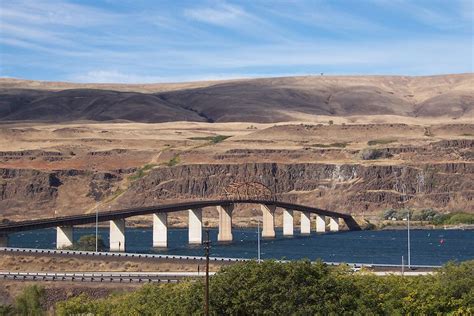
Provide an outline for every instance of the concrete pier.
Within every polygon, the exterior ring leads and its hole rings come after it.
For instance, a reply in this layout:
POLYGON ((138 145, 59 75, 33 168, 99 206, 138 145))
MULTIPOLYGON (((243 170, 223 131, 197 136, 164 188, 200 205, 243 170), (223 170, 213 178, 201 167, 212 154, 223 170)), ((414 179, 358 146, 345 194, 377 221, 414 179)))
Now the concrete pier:
POLYGON ((273 205, 263 205, 262 203, 261 208, 263 215, 263 222, 262 237, 265 238, 274 238, 275 236, 274 221, 274 214, 276 207, 273 205))
POLYGON ((283 235, 286 236, 293 236, 294 232, 293 215, 293 210, 284 209, 283 212, 283 235))
POLYGON ((316 232, 319 233, 324 233, 326 231, 326 227, 325 216, 316 214, 316 232))
POLYGON ((202 244, 202 211, 201 207, 196 209, 189 209, 188 211, 189 217, 188 230, 189 244, 202 244))
POLYGON ((62 249, 73 246, 73 227, 71 226, 58 226, 56 230, 57 230, 56 248, 58 249, 62 249))
POLYGON ((153 216, 153 247, 162 247, 166 248, 167 246, 167 213, 154 213, 153 216))
POLYGON ((110 251, 114 251, 123 252, 125 251, 125 219, 119 219, 115 220, 111 220, 110 223, 110 251))
POLYGON ((335 232, 339 231, 339 218, 335 217, 330 217, 330 231, 335 232))
POLYGON ((311 231, 310 213, 308 212, 301 212, 300 227, 300 233, 303 235, 309 235, 311 231))
POLYGON ((232 231, 232 214, 234 207, 233 203, 232 205, 221 206, 217 206, 217 208, 219 215, 219 224, 218 241, 227 242, 228 242, 233 240, 232 231))
POLYGON ((8 234, 4 233, 0 233, 0 247, 8 247, 8 234))

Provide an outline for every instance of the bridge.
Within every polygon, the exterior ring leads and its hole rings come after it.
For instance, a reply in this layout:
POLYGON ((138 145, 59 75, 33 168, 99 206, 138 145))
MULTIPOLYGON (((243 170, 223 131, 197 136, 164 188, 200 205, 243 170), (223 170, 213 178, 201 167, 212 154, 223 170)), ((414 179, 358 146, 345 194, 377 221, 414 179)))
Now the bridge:
POLYGON ((306 235, 311 233, 311 221, 310 214, 316 214, 316 232, 323 234, 326 230, 326 218, 329 218, 329 231, 339 231, 340 220, 342 219, 350 230, 361 230, 351 215, 302 205, 278 201, 272 198, 242 198, 238 197, 213 200, 201 200, 195 201, 116 210, 87 214, 23 221, 0 224, 0 247, 7 247, 9 233, 55 227, 57 231, 56 248, 61 249, 73 246, 73 226, 96 223, 110 221, 110 251, 125 251, 125 219, 135 216, 152 215, 153 219, 153 247, 168 247, 167 232, 168 228, 167 217, 169 213, 180 211, 188 211, 188 235, 190 244, 202 244, 202 207, 216 207, 219 214, 218 241, 227 242, 232 241, 232 214, 235 204, 259 204, 263 215, 263 221, 262 238, 275 238, 275 225, 274 220, 276 207, 283 209, 283 236, 290 236, 294 235, 294 228, 293 211, 301 211, 300 233, 306 235))

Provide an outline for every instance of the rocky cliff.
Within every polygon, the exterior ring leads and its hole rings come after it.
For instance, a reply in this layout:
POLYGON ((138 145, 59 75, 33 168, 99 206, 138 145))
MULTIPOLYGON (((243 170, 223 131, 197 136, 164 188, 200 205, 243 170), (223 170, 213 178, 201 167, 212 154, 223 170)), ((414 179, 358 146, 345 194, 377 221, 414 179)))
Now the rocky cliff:
POLYGON ((380 210, 387 207, 399 207, 405 204, 418 207, 433 207, 443 209, 462 209, 466 211, 474 211, 473 203, 474 193, 474 163, 447 163, 418 166, 393 166, 389 165, 369 166, 358 164, 288 164, 266 163, 249 163, 241 164, 187 165, 153 170, 147 177, 133 183, 129 190, 118 200, 123 206, 142 205, 150 205, 157 201, 168 199, 184 198, 191 199, 223 196, 223 188, 234 182, 261 182, 270 188, 279 199, 311 204, 319 207, 353 213, 380 210))
POLYGON ((415 165, 381 165, 308 163, 296 164, 261 163, 227 164, 195 164, 156 168, 141 178, 130 183, 129 187, 122 193, 120 186, 121 181, 128 177, 127 171, 96 172, 72 170, 42 171, 11 169, 0 169, 0 209, 2 218, 24 219, 34 216, 48 216, 86 212, 100 202, 102 207, 110 206, 116 208, 149 205, 180 199, 216 198, 224 195, 223 188, 235 182, 261 182, 270 188, 277 198, 348 213, 377 212, 389 207, 401 208, 405 205, 418 208, 432 207, 441 210, 474 212, 474 164, 464 162, 415 165))

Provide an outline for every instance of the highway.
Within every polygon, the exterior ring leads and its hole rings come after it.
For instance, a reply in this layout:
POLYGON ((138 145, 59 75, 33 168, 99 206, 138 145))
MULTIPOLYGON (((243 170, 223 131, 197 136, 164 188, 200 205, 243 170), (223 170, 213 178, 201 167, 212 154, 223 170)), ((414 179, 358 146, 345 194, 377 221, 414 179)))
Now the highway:
MULTIPOLYGON (((185 279, 196 278, 200 278, 205 276, 205 272, 116 272, 20 272, 0 271, 0 280, 19 281, 32 281, 55 282, 61 281, 68 282, 80 282, 84 283, 88 282, 97 283, 176 283, 185 279)), ((369 273, 379 276, 397 275, 412 276, 416 276, 433 274, 433 271, 405 271, 402 275, 402 271, 377 271, 369 273)), ((216 272, 210 272, 211 277, 216 272)))
MULTIPOLYGON (((125 252, 104 252, 82 251, 68 250, 46 249, 24 248, 0 247, 0 253, 16 255, 52 256, 71 257, 100 258, 105 260, 110 259, 146 259, 169 260, 199 262, 203 262, 207 259, 203 256, 166 255, 162 254, 127 253, 125 252)), ((401 271, 401 265, 393 264, 379 264, 357 263, 324 262, 329 265, 336 265, 345 264, 356 269, 364 267, 370 269, 388 271, 401 271)), ((210 262, 219 263, 234 263, 254 260, 256 259, 242 258, 216 257, 209 257, 210 262)), ((412 263, 411 268, 418 270, 429 271, 435 270, 442 267, 438 265, 413 265, 412 263)), ((288 260, 275 260, 279 262, 288 262, 288 260)), ((405 270, 409 270, 407 266, 405 266, 405 270)))
MULTIPOLYGON (((0 271, 0 280, 23 281, 56 281, 79 282, 115 283, 176 283, 184 279, 202 277, 206 276, 204 272, 119 272, 20 272, 0 271)), ((214 274, 214 272, 210 272, 210 276, 214 274)))
MULTIPOLYGON (((0 253, 22 255, 20 254, 31 255, 70 256, 85 257, 98 257, 106 259, 109 258, 132 259, 152 259, 175 260, 202 261, 207 259, 203 256, 186 256, 174 255, 152 254, 129 253, 123 252, 104 252, 84 251, 66 250, 46 249, 24 248, 0 247, 0 253)), ((210 257, 210 262, 239 262, 251 260, 252 259, 240 258, 210 257)))

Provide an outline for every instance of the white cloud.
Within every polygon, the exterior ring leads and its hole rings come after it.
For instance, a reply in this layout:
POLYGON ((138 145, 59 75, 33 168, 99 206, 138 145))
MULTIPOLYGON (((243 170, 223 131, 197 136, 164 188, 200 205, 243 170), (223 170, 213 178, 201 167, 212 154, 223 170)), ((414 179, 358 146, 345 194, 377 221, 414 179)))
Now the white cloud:
POLYGON ((454 29, 470 25, 472 30, 472 0, 455 0, 445 1, 444 4, 449 4, 449 10, 443 10, 432 5, 430 5, 430 1, 418 3, 407 0, 373 0, 375 4, 385 8, 388 10, 398 12, 410 17, 417 22, 439 29, 454 29))
POLYGON ((107 12, 90 6, 75 4, 59 0, 26 1, 22 0, 14 1, 2 1, 2 10, 0 10, 0 16, 2 20, 12 20, 24 24, 49 25, 60 25, 76 27, 80 27, 102 25, 116 21, 120 16, 117 14, 107 12))
POLYGON ((221 26, 235 26, 243 23, 247 20, 251 20, 255 19, 242 8, 237 6, 224 3, 222 3, 214 7, 206 7, 187 9, 184 11, 185 16, 198 21, 221 26))
POLYGON ((163 77, 157 76, 141 75, 121 72, 116 70, 94 70, 84 73, 76 74, 69 76, 68 81, 78 82, 85 83, 149 83, 164 82, 163 77))
POLYGON ((261 8, 275 16, 291 20, 295 22, 305 24, 309 26, 315 26, 319 28, 329 30, 332 32, 342 32, 358 30, 369 31, 379 31, 383 29, 382 25, 376 23, 366 18, 358 16, 340 9, 335 9, 330 6, 320 2, 312 1, 308 3, 302 2, 293 3, 290 5, 283 3, 279 6, 274 3, 269 3, 266 5, 262 5, 261 8))

